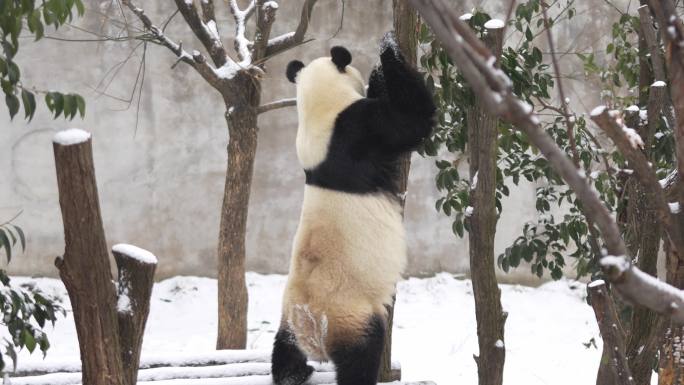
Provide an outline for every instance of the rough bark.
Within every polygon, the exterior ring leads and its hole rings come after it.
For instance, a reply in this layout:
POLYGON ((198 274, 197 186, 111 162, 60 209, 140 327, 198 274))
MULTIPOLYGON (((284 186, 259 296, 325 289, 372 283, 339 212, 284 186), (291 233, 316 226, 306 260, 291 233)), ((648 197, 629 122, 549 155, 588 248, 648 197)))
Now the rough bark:
POLYGON ((625 353, 625 348, 624 331, 619 327, 620 323, 615 309, 615 305, 603 281, 595 281, 590 283, 587 287, 589 298, 597 320, 603 341, 603 350, 602 361, 607 360, 607 365, 600 365, 599 372, 597 378, 597 385, 606 385, 610 384, 625 385, 635 385, 633 380, 625 353))
MULTIPOLYGON (((393 24, 399 47, 405 58, 411 65, 416 66, 417 56, 417 48, 419 25, 417 14, 410 6, 407 0, 393 0, 393 24)), ((396 381, 401 379, 401 372, 392 371, 391 358, 393 317, 394 309, 394 305, 396 297, 393 297, 393 304, 387 308, 388 312, 387 325, 379 375, 379 381, 384 382, 396 381)), ((411 153, 407 153, 402 155, 399 161, 399 173, 397 181, 398 189, 401 195, 401 203, 403 209, 408 185, 408 180, 410 169, 411 153)))
POLYGON ((112 250, 118 269, 118 295, 120 304, 122 296, 128 297, 128 309, 118 309, 118 323, 122 362, 124 373, 125 385, 136 385, 144 331, 150 308, 150 299, 154 282, 154 276, 156 268, 156 263, 147 263, 125 253, 112 250))
MULTIPOLYGON (((498 123, 498 118, 484 110, 478 102, 474 107, 468 109, 467 118, 469 145, 469 162, 472 185, 470 193, 470 204, 474 210, 469 219, 469 239, 470 267, 475 303, 479 349, 479 356, 475 356, 478 368, 479 385, 502 385, 505 356, 504 337, 504 327, 506 315, 503 311, 495 273, 494 244, 497 218, 496 205, 496 170, 498 123)), ((485 42, 498 60, 501 54, 503 35, 503 28, 489 29, 485 42)))
POLYGON ((227 113, 226 118, 229 132, 228 159, 223 202, 221 214, 218 251, 219 265, 218 309, 219 313, 217 349, 244 349, 246 345, 247 331, 247 305, 248 297, 245 279, 245 236, 251 183, 257 144, 257 112, 260 100, 261 85, 246 74, 240 74, 235 86, 225 92, 227 113))
MULTIPOLYGON (((665 331, 660 348, 659 373, 658 385, 679 385, 684 383, 684 368, 681 361, 681 355, 684 350, 684 327, 673 322, 669 322, 665 331)), ((684 267, 678 254, 668 243, 665 244, 666 256, 666 278, 667 282, 676 287, 680 288, 684 287, 684 267)))
POLYGON ((91 139, 84 142, 70 145, 53 144, 60 204, 64 226, 65 240, 65 255, 56 259, 55 263, 69 295, 78 337, 82 364, 82 380, 85 385, 125 385, 119 346, 119 333, 117 325, 116 302, 116 293, 112 278, 99 204, 92 153, 91 139))

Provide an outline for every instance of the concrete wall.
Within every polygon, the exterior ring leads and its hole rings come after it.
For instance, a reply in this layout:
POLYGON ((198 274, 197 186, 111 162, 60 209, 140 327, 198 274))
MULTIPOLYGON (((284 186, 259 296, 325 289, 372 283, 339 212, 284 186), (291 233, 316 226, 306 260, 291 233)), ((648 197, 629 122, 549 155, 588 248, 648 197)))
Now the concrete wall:
MULTIPOLYGON (((133 89, 143 47, 117 72, 106 93, 125 100, 136 94, 131 105, 92 91, 113 78, 110 70, 129 55, 138 42, 98 42, 80 43, 45 40, 35 43, 25 38, 20 55, 24 82, 41 90, 77 91, 87 98, 86 120, 52 121, 42 103, 35 119, 28 124, 19 117, 9 123, 4 103, 0 107, 0 221, 24 210, 16 221, 28 234, 28 251, 12 260, 10 273, 28 275, 56 275, 52 259, 63 251, 63 237, 51 143, 54 131, 76 125, 92 132, 100 199, 108 243, 130 242, 153 251, 160 259, 159 276, 188 275, 216 276, 215 252, 226 163, 227 134, 220 97, 189 67, 182 64, 171 70, 175 59, 165 48, 149 45, 146 55, 145 79, 137 118, 137 91, 133 89)), ((303 189, 303 173, 298 167, 294 147, 296 111, 291 108, 266 113, 259 118, 260 136, 251 200, 247 240, 247 269, 261 272, 286 273, 291 242, 297 224, 303 189)), ((283 76, 286 63, 295 58, 305 62, 326 54, 331 45, 345 45, 353 53, 353 64, 365 74, 378 59, 377 41, 391 26, 391 0, 346 1, 343 30, 335 36, 341 12, 341 1, 320 0, 314 11, 310 32, 316 40, 269 61, 264 85, 263 102, 294 95, 294 87, 283 76)), ((433 209, 439 194, 434 186, 435 161, 414 155, 406 212, 410 259, 408 273, 414 275, 445 271, 464 273, 468 270, 467 241, 453 237, 449 219, 433 209)), ((534 219, 534 186, 526 185, 512 192, 498 226, 497 247, 499 252, 518 235, 525 221, 534 219)), ((88 15, 76 23, 83 29, 110 34, 119 32, 107 19, 119 16, 117 7, 109 1, 88 0, 88 15)), ((588 25, 605 29, 606 18, 592 18, 607 10, 601 2, 560 30, 563 36, 573 36, 573 45, 592 44, 591 34, 582 33, 588 25)), ((282 1, 273 34, 287 32, 296 25, 302 0, 282 1)), ((189 49, 199 48, 179 15, 171 23, 166 33, 189 49)), ((175 8, 171 1, 141 2, 153 20, 164 20, 175 8)), ((232 26, 223 1, 217 1, 223 36, 231 36, 232 26)), ((57 34, 62 36, 94 38, 67 26, 57 34)), ((503 5, 485 7, 494 15, 503 15, 503 5)), ((572 96, 585 91, 569 84, 572 96)), ((509 278, 526 276, 527 268, 509 278)), ((454 5, 464 12, 471 7, 459 4, 454 5)))

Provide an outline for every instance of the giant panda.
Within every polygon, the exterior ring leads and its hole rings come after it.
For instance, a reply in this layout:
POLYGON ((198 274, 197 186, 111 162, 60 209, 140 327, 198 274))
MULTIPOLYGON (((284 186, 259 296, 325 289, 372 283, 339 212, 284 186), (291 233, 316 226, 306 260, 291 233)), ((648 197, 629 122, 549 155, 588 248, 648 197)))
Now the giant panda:
POLYGON ((386 305, 390 304, 406 262, 406 246, 397 179, 400 157, 416 148, 432 129, 435 104, 420 75, 404 60, 391 34, 387 34, 381 46, 380 63, 371 73, 366 94, 360 71, 350 65, 353 57, 345 47, 335 46, 330 51, 330 57, 318 58, 306 65, 296 59, 288 64, 286 74, 288 79, 295 84, 299 124, 296 139, 296 152, 305 174, 304 197, 300 220, 294 241, 288 280, 283 299, 281 324, 275 338, 272 356, 272 376, 276 385, 301 385, 309 378, 313 371, 306 360, 331 361, 335 364, 337 385, 375 385, 377 380, 387 321, 386 305))

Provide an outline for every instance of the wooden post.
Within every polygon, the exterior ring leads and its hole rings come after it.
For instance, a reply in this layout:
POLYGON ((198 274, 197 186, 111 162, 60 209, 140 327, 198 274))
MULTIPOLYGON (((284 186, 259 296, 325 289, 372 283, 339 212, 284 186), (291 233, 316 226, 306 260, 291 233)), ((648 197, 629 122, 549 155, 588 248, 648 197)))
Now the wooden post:
POLYGON ((120 347, 125 380, 127 385, 135 385, 137 381, 137 376, 140 360, 140 354, 145 326, 149 312, 151 295, 154 281, 153 281, 157 263, 157 259, 152 253, 131 245, 117 244, 112 249, 118 269, 118 298, 117 307, 120 347))
POLYGON ((92 153, 90 134, 77 128, 57 133, 53 140, 53 146, 59 194, 59 201, 63 220, 66 246, 64 256, 56 259, 55 263, 68 292, 71 303, 78 336, 82 363, 83 385, 125 385, 122 373, 122 365, 119 347, 119 333, 117 323, 115 288, 113 284, 99 204, 92 153))
MULTIPOLYGON (((470 198, 471 212, 467 213, 469 226, 469 239, 470 267, 476 311, 478 341, 479 345, 479 356, 474 356, 478 367, 479 385, 501 385, 503 381, 503 372, 505 359, 504 328, 506 317, 501 305, 499 289, 495 273, 494 245, 497 217, 495 202, 498 119, 484 110, 478 102, 467 111, 469 159, 471 182, 470 198)), ((499 61, 501 55, 503 38, 503 22, 491 21, 484 26, 487 30, 485 42, 499 61)))
POLYGON ((605 384, 628 385, 634 385, 634 381, 630 371, 625 352, 625 342, 624 331, 617 325, 620 325, 612 298, 609 294, 603 280, 597 280, 588 284, 587 289, 592 308, 594 309, 595 314, 603 341, 603 352, 602 361, 606 359, 609 365, 600 365, 599 372, 597 378, 597 385, 605 384))

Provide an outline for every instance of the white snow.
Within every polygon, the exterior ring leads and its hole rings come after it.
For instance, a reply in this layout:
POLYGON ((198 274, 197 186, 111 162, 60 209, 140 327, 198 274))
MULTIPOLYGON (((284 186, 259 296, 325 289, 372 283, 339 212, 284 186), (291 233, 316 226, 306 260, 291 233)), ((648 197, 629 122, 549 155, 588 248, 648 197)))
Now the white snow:
POLYGON ((596 107, 590 112, 590 116, 597 116, 601 115, 606 109, 606 106, 602 105, 596 107))
POLYGON ((122 291, 118 294, 117 307, 117 311, 120 313, 129 313, 132 311, 131 306, 130 298, 128 294, 128 288, 124 287, 122 291))
POLYGON ((268 1, 264 3, 263 8, 266 9, 270 8, 274 9, 278 9, 279 8, 279 4, 275 1, 268 1))
POLYGON ((600 263, 601 267, 614 267, 618 269, 618 271, 623 272, 630 268, 630 262, 623 256, 613 256, 609 255, 601 258, 600 263))
POLYGON ((680 206, 679 202, 669 202, 668 204, 670 212, 673 214, 677 214, 680 213, 680 206))
POLYGON ((495 347, 502 349, 505 347, 504 342, 500 339, 495 342, 495 347))
POLYGON ((471 217, 474 211, 474 207, 472 206, 468 206, 465 211, 464 213, 466 217, 471 217))
POLYGON ((665 134, 661 132, 656 132, 654 135, 655 138, 658 139, 662 138, 665 134))
POLYGON ((631 105, 626 108, 626 111, 634 112, 638 112, 640 110, 638 106, 636 105, 631 105))
POLYGON ((651 86, 656 87, 665 87, 666 85, 666 83, 664 81, 660 80, 653 82, 651 86))
POLYGON ((590 174, 590 178, 594 180, 598 179, 598 178, 600 175, 600 171, 596 170, 597 171, 592 171, 590 174))
POLYGON ((475 190, 477 186, 478 182, 478 180, 479 170, 478 172, 477 170, 472 179, 471 186, 471 190, 475 190))
POLYGON ((150 264, 156 264, 158 261, 155 255, 148 251, 139 247, 133 245, 120 243, 121 244, 115 244, 112 248, 112 250, 119 253, 124 254, 139 261, 143 263, 150 264))
POLYGON ((600 279, 593 281, 588 284, 588 287, 592 288, 595 287, 603 285, 605 285, 605 281, 600 279))
MULTIPOLYGON (((505 328, 506 366, 503 383, 534 385, 570 385, 594 383, 602 349, 601 340, 592 309, 586 303, 585 284, 563 280, 546 283, 537 288, 514 285, 500 285, 503 305, 509 314, 505 328), (599 348, 585 348, 582 344, 594 338, 599 348)), ((142 350, 142 367, 146 368, 162 362, 175 362, 179 365, 186 360, 198 363, 211 361, 268 363, 270 351, 280 320, 281 297, 286 281, 286 276, 248 273, 249 306, 247 347, 259 352, 215 351, 217 283, 215 279, 192 277, 174 277, 155 284, 151 301, 151 308, 142 350), (246 353, 251 359, 241 359, 246 353)), ((450 274, 442 273, 430 278, 412 278, 399 282, 394 322, 393 359, 401 362, 403 381, 431 380, 440 385, 477 384, 477 368, 472 356, 478 352, 477 335, 471 280, 459 279, 450 274)), ((19 370, 80 371, 79 349, 70 305, 63 285, 59 280, 43 278, 13 278, 14 284, 35 284, 47 293, 64 299, 64 305, 68 310, 66 319, 60 318, 54 328, 46 328, 52 346, 45 361, 40 353, 31 355, 24 351, 19 353, 19 370)), ((271 385, 270 376, 264 375, 250 383, 244 378, 194 380, 180 383, 203 385, 222 384, 271 385)), ((165 378, 177 368, 158 368, 146 374, 140 379, 165 378)), ((188 375, 211 370, 215 373, 229 369, 220 367, 212 368, 183 368, 188 375)), ((316 383, 330 383, 333 379, 323 382, 330 373, 317 374, 316 383)), ((267 365, 250 364, 253 371, 267 370, 267 365)), ((179 383, 169 380, 149 385, 169 385, 179 383)), ((60 384, 55 376, 52 385, 60 384)), ((13 384, 19 384, 18 379, 12 378, 13 384)))
POLYGON ((473 14, 471 13, 465 13, 458 18, 461 20, 466 21, 470 20, 473 16, 473 14))
POLYGON ((487 29, 499 29, 504 28, 505 24, 502 20, 498 19, 491 19, 485 23, 484 26, 487 29))
POLYGON ((638 133, 633 129, 623 125, 622 129, 630 143, 631 147, 636 149, 644 147, 644 143, 642 139, 638 133))
POLYGON ((91 138, 91 134, 83 130, 76 128, 72 128, 57 132, 53 138, 53 142, 59 144, 63 146, 67 146, 81 143, 85 142, 91 138))
POLYGON ((662 188, 666 188, 670 183, 672 183, 677 176, 677 170, 673 170, 664 178, 659 181, 660 184, 662 188))

